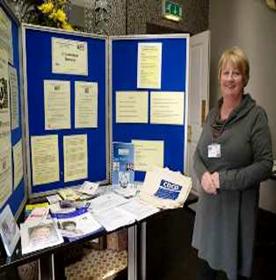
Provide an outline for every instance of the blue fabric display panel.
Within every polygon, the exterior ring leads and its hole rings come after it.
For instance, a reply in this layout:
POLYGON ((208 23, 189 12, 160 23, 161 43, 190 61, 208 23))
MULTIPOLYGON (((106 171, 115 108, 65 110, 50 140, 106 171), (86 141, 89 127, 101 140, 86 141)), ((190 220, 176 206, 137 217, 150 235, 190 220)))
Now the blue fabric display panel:
MULTIPOLYGON (((18 87, 17 106, 18 121, 16 126, 12 127, 12 118, 11 121, 11 159, 12 163, 11 170, 12 174, 10 190, 10 195, 2 200, 0 206, 0 212, 2 211, 6 204, 9 204, 12 211, 14 215, 22 207, 26 200, 26 187, 24 181, 24 176, 18 181, 20 182, 15 182, 14 177, 15 169, 14 154, 13 156, 14 151, 13 148, 21 143, 23 144, 22 135, 21 102, 21 95, 22 89, 20 81, 22 77, 21 66, 21 60, 20 53, 21 49, 20 44, 20 29, 18 21, 13 16, 5 2, 1 2, 0 7, 5 14, 11 22, 12 36, 13 58, 13 62, 9 62, 9 67, 13 67, 17 74, 17 85, 18 87)), ((14 99, 12 102, 11 89, 10 92, 10 106, 9 110, 12 117, 12 107, 15 101, 14 99)), ((3 193, 3 187, 1 184, 0 188, 0 192, 3 193)), ((22 155, 22 164, 24 160, 22 155)), ((1 150, 4 147, 0 147, 1 150)), ((3 164, 2 161, 0 164, 3 164)))
MULTIPOLYGON (((131 36, 120 37, 119 39, 114 38, 111 42, 112 50, 112 64, 111 73, 112 79, 111 83, 112 91, 112 129, 113 141, 126 142, 130 142, 133 140, 156 140, 164 142, 164 167, 168 167, 172 170, 184 171, 185 166, 184 161, 185 155, 186 113, 186 109, 188 86, 187 79, 188 65, 189 35, 185 34, 182 37, 177 35, 157 35, 150 37, 150 35, 131 38, 131 36), (140 43, 161 43, 162 47, 161 66, 161 84, 160 88, 139 88, 137 83, 138 75, 138 49, 140 43), (182 124, 173 124, 151 123, 150 115, 151 113, 151 94, 155 92, 180 92, 184 94, 184 120, 182 124), (116 91, 148 91, 148 123, 142 123, 116 122, 116 91)), ((145 172, 137 170, 135 165, 135 180, 140 181, 144 180, 145 172)))
MULTIPOLYGON (((69 33, 62 31, 25 25, 25 50, 27 90, 28 133, 29 149, 31 155, 31 138, 34 136, 57 135, 58 139, 59 167, 59 181, 35 185, 33 183, 33 178, 31 178, 31 194, 39 193, 81 184, 85 180, 94 181, 103 181, 107 180, 107 170, 108 166, 107 159, 108 155, 107 146, 107 125, 106 72, 106 38, 94 38, 88 34, 76 33, 69 33), (70 111, 71 121, 70 128, 62 129, 45 129, 44 80, 70 81, 70 111), (62 74, 52 72, 52 38, 57 38, 87 43, 88 69, 88 75, 62 74), (87 135, 87 150, 88 172, 87 178, 64 182, 64 159, 63 142, 64 136, 72 136, 75 135, 87 135), (98 83, 97 127, 79 128, 75 127, 75 81, 98 83)), ((32 171, 33 166, 30 158, 30 170, 32 171)))

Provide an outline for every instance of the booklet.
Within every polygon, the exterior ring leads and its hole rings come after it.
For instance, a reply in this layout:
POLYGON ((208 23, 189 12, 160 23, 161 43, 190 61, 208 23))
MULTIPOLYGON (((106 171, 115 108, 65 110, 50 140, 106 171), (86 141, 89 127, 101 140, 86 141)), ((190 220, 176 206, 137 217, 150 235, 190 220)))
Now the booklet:
POLYGON ((74 189, 70 188, 64 188, 66 189, 62 189, 58 191, 59 195, 65 200, 70 200, 74 201, 80 199, 80 195, 78 194, 77 193, 74 189))
POLYGON ((94 218, 91 213, 87 212, 87 209, 82 208, 69 213, 64 213, 54 214, 53 216, 54 218, 57 222, 58 227, 63 237, 65 237, 71 241, 84 237, 93 233, 95 233, 102 229, 103 229, 102 225, 97 222, 94 218))
POLYGON ((113 142, 112 165, 112 185, 118 185, 124 188, 130 185, 134 184, 134 144, 132 143, 117 142, 113 142))
POLYGON ((54 246, 63 243, 63 239, 60 232, 58 230, 56 223, 52 220, 47 220, 40 223, 34 222, 24 223, 20 225, 21 242, 22 248, 22 254, 26 254, 35 251, 54 246))
POLYGON ((3 243, 5 249, 8 256, 12 255, 15 248, 20 237, 20 233, 19 228, 16 222, 12 213, 9 205, 7 205, 4 209, 0 215, 0 233, 3 243))
POLYGON ((34 208, 28 216, 25 221, 25 223, 28 222, 36 222, 38 223, 43 221, 46 220, 49 212, 49 208, 48 206, 46 207, 42 207, 34 208))

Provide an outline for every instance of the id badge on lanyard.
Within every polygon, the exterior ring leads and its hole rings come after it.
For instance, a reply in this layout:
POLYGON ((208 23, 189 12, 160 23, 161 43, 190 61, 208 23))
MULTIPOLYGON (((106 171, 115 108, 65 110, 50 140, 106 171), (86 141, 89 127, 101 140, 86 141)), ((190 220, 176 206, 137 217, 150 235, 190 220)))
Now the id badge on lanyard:
POLYGON ((220 158, 221 156, 221 145, 216 143, 214 143, 209 145, 208 146, 208 158, 220 158))

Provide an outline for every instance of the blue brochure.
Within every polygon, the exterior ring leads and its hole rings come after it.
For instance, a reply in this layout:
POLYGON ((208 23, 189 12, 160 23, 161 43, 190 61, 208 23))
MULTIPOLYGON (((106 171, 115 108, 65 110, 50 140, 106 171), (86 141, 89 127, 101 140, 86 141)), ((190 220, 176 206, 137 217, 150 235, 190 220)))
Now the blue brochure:
POLYGON ((127 187, 132 184, 134 184, 134 144, 130 143, 118 142, 113 142, 113 146, 112 167, 112 185, 115 185, 123 187, 127 187))

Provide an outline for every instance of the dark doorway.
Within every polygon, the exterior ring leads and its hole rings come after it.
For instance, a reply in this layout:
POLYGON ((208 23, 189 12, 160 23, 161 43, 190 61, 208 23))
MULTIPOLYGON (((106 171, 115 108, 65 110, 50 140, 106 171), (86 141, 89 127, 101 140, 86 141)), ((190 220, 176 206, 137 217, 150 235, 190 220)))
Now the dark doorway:
POLYGON ((149 34, 160 34, 177 33, 190 33, 188 34, 192 35, 190 32, 184 31, 177 29, 176 29, 169 27, 159 25, 151 23, 147 23, 146 26, 146 33, 149 34))

